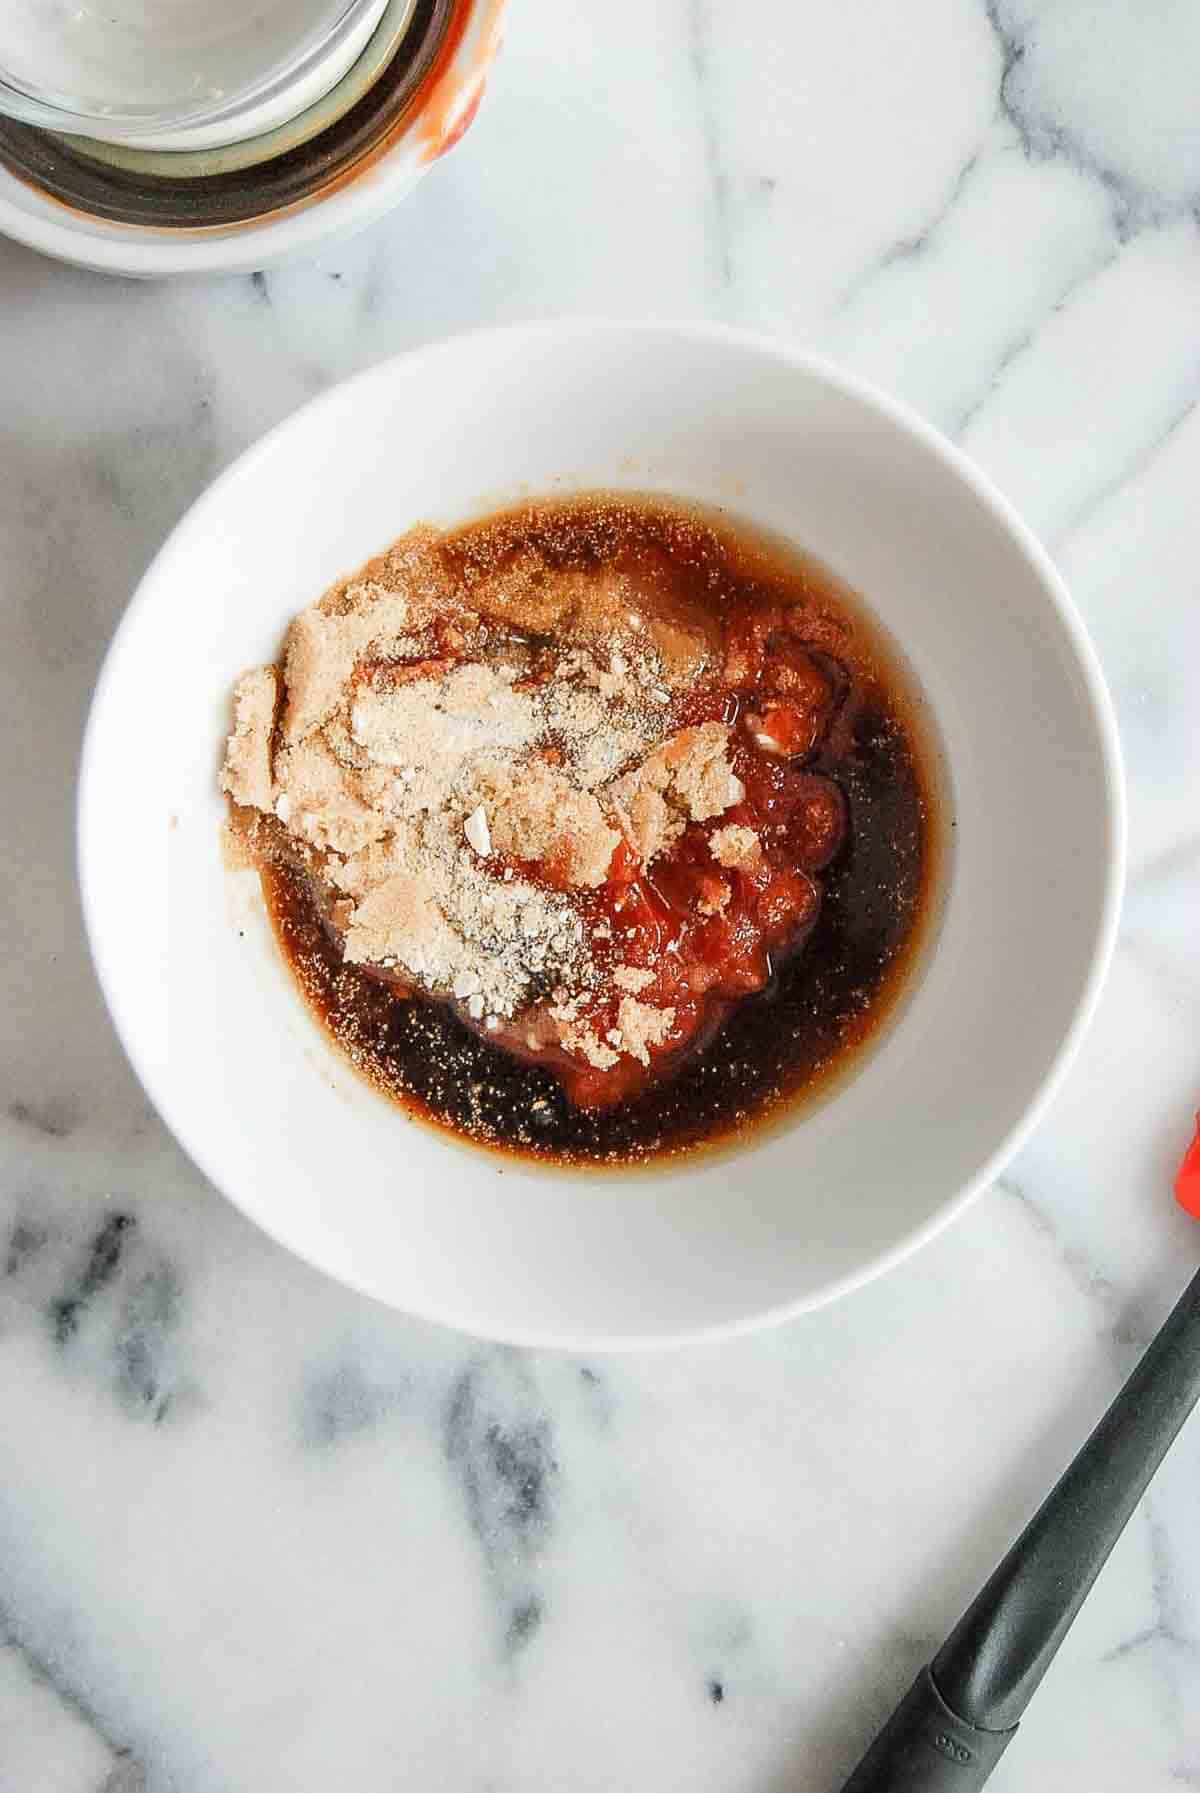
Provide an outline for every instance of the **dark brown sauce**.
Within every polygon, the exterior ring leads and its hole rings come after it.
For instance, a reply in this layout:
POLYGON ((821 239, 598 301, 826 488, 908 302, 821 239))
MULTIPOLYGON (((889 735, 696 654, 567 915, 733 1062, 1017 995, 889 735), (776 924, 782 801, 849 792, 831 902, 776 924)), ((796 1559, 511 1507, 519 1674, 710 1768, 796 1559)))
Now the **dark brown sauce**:
MULTIPOLYGON (((622 512, 656 550, 671 553, 682 594, 716 613, 762 595, 807 604, 842 640, 838 657, 851 678, 842 724, 803 764, 835 780, 845 796, 849 819, 845 841, 821 879, 824 893, 816 921, 798 949, 776 964, 768 988, 736 1003, 674 1069, 631 1098, 605 1108, 574 1107, 551 1070, 518 1059, 471 1029, 444 1005, 428 997, 399 997, 361 968, 344 965, 303 876, 281 868, 263 871, 263 888, 278 940, 312 1009, 352 1061, 379 1089, 414 1114, 483 1146, 528 1159, 579 1165, 634 1163, 726 1144, 829 1091, 853 1069, 894 1010, 930 930, 939 861, 934 751, 909 680, 880 632, 823 568, 713 512, 702 513, 707 550, 696 554, 696 513, 654 501, 622 512)), ((588 527, 588 500, 537 504, 469 527, 447 540, 448 554, 468 560, 479 541, 530 539, 562 565, 595 564, 595 526, 588 527)))

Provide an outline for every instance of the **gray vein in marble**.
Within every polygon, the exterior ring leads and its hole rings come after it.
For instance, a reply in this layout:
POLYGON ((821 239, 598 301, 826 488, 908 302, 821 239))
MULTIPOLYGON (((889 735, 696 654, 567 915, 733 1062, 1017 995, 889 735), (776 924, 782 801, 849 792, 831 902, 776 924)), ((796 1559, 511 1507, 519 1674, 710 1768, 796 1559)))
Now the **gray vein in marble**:
POLYGON ((471 1526, 480 1546, 484 1567, 498 1611, 505 1653, 515 1655, 531 1641, 543 1621, 544 1603, 537 1576, 538 1561, 549 1535, 559 1474, 550 1419, 538 1399, 527 1360, 512 1350, 494 1350, 475 1357, 455 1380, 446 1404, 443 1435, 446 1460, 459 1481, 471 1526))
MULTIPOLYGON (((61 1662, 39 1648, 19 1630, 9 1615, 0 1606, 0 1649, 14 1650, 35 1682, 50 1688, 61 1704, 85 1725, 114 1758, 113 1767, 96 1793, 139 1793, 145 1785, 145 1772, 131 1748, 112 1732, 94 1706, 77 1687, 61 1662)), ((13 1789, 11 1793, 35 1793, 34 1789, 13 1789)))
POLYGON ((1120 251, 1101 255, 1067 283, 1031 326, 1015 335, 992 366, 978 395, 962 409, 952 425, 950 433, 957 437, 963 435, 1000 388, 1006 375, 1033 347, 1046 324, 1067 310, 1073 300, 1082 294, 1100 274, 1113 265, 1120 251))
POLYGON ((12 1225, 9 1236, 5 1262, 5 1273, 9 1278, 18 1275, 30 1259, 34 1257, 46 1246, 49 1237, 48 1230, 41 1223, 19 1220, 12 1225))
POLYGON ((65 1240, 53 1240, 47 1225, 20 1214, 11 1224, 4 1256, 5 1277, 38 1326, 47 1330, 53 1345, 97 1370, 128 1418, 162 1424, 181 1396, 192 1398, 198 1393, 179 1363, 178 1334, 183 1312, 183 1289, 179 1274, 167 1257, 151 1253, 134 1214, 123 1209, 107 1215, 68 1260, 64 1255, 65 1240))
POLYGON ((728 1598, 711 1603, 702 1603, 695 1622, 696 1640, 694 1654, 710 1665, 705 1678, 705 1693, 712 1704, 721 1704, 736 1695, 740 1669, 744 1675, 743 1661, 754 1640, 755 1628, 751 1613, 743 1602, 728 1598))
MULTIPOLYGON (((1028 154, 1022 144, 1010 142, 1006 131, 1002 143, 984 141, 966 160, 929 218, 916 233, 896 240, 848 285, 834 309, 839 318, 848 312, 876 282, 897 270, 918 268, 938 242, 943 230, 970 189, 973 176, 985 171, 994 158, 1028 154)), ((1102 273, 1116 261, 1120 246, 1118 238, 1114 248, 1095 254, 999 348, 977 384, 974 394, 964 399, 952 412, 939 418, 940 425, 952 438, 961 436, 998 391, 1007 373, 1036 343, 1045 324, 1063 312, 1102 273)))
POLYGON ((1082 171, 1099 181, 1111 196, 1115 226, 1123 241, 1148 224, 1162 219, 1171 208, 1163 206, 1162 199, 1115 165, 1107 166, 1090 153, 1061 116, 1053 116, 1038 107, 1029 82, 1031 59, 1036 53, 1035 26, 1028 20, 1015 19, 1010 0, 984 0, 986 13, 1001 48, 1003 65, 999 88, 1001 110, 1019 134, 1027 153, 1035 159, 1063 155, 1082 171))
POLYGON ((118 1331, 113 1343, 117 1394, 129 1411, 136 1415, 148 1413, 156 1424, 162 1423, 171 1407, 179 1377, 174 1355, 174 1337, 181 1317, 182 1295, 179 1280, 171 1266, 164 1260, 142 1274, 124 1299, 118 1331))
POLYGON ((705 164, 711 191, 711 207, 715 236, 715 264, 722 286, 729 288, 734 278, 731 229, 729 177, 724 168, 720 132, 712 95, 711 72, 711 51, 712 29, 711 0, 688 0, 688 52, 698 98, 705 164))
POLYGON ((1125 927, 1122 931, 1120 950, 1125 957, 1132 960, 1146 979, 1156 986, 1164 1000, 1177 1004, 1181 1001, 1190 1001, 1194 1007, 1200 999, 1200 964, 1193 964, 1181 957, 1169 944, 1151 934, 1143 936, 1135 928, 1125 927))
MULTIPOLYGON (((1156 1616, 1153 1624, 1118 1644, 1100 1660, 1106 1665, 1114 1665, 1132 1658, 1142 1658, 1149 1652, 1164 1657, 1166 1666, 1157 1670, 1164 1691, 1174 1707, 1174 1728, 1184 1750, 1182 1721, 1193 1706, 1200 1641, 1188 1628, 1176 1593, 1179 1546, 1157 1513, 1157 1488, 1152 1488, 1146 1500, 1144 1514, 1151 1564, 1151 1591, 1156 1616)), ((1169 1770, 1172 1781, 1184 1786, 1200 1786, 1200 1760, 1174 1762, 1169 1770)))
POLYGON ((584 1398, 584 1407, 588 1417, 598 1429, 605 1430, 611 1425, 615 1409, 615 1403, 609 1381, 590 1365, 580 1365, 578 1372, 578 1377, 584 1398))
POLYGON ((1120 950, 1135 959, 1141 969, 1161 987, 1163 994, 1175 1003, 1182 997, 1194 1005, 1200 997, 1200 959, 1184 950, 1196 936, 1197 882, 1200 871, 1200 834, 1174 842, 1170 848, 1145 860, 1129 877, 1121 919, 1120 950))
POLYGON ((359 1362, 347 1357, 308 1378, 302 1397, 300 1412, 300 1435, 303 1443, 310 1446, 327 1447, 374 1429, 401 1401, 401 1389, 381 1385, 369 1379, 359 1362))
POLYGON ((1075 1286, 1105 1319, 1100 1333, 1110 1345, 1117 1370, 1125 1374, 1150 1343, 1156 1328, 1137 1307, 1126 1299, 1109 1278, 1099 1271, 1084 1249, 1066 1237, 1057 1221, 1012 1174, 1008 1173, 997 1180, 993 1187, 1015 1201, 1033 1230, 1051 1247, 1075 1286))
POLYGON ((125 1249, 126 1237, 138 1224, 132 1215, 119 1212, 109 1216, 92 1239, 85 1262, 64 1291, 52 1304, 49 1315, 55 1342, 62 1347, 75 1336, 92 1301, 115 1278, 125 1249))
MULTIPOLYGON (((1018 150, 1030 161, 1062 160, 1103 189, 1108 198, 1117 250, 1097 257, 1067 283, 1050 305, 1008 341, 979 385, 976 396, 965 403, 953 417, 940 420, 952 435, 964 433, 1000 386, 1006 373, 1032 348, 1046 322, 1063 311, 1115 259, 1120 247, 1141 231, 1177 213, 1180 208, 1162 199, 1132 176, 1097 159, 1060 119, 1051 119, 1024 80, 1038 47, 1034 26, 1013 18, 1007 0, 985 0, 985 10, 1003 56, 999 82, 999 115, 1016 134, 1018 150)), ((839 314, 846 312, 873 282, 899 267, 918 263, 928 254, 986 156, 986 143, 967 158, 928 220, 916 233, 895 240, 849 285, 834 310, 839 314)), ((1103 487, 1093 500, 1089 498, 1056 534, 1058 540, 1087 520, 1093 509, 1118 490, 1158 452, 1157 440, 1139 459, 1103 487)), ((1195 401, 1194 393, 1164 427, 1163 442, 1184 422, 1195 401)))
POLYGON ((1060 550, 1067 538, 1087 525, 1103 506, 1120 494, 1126 486, 1147 472, 1195 412, 1200 398, 1200 366, 1198 366, 1194 383, 1171 413, 1160 431, 1137 455, 1076 508, 1068 518, 1055 529, 1049 541, 1052 550, 1060 550))
POLYGON ((93 477, 110 504, 129 521, 144 524, 147 496, 166 484, 165 473, 173 476, 182 470, 188 473, 177 512, 167 519, 170 526, 212 476, 217 462, 212 394, 203 391, 189 396, 182 392, 165 417, 130 429, 124 438, 99 446, 92 461, 93 477))
POLYGON ((1118 1644, 1102 1658, 1107 1662, 1118 1661, 1152 1643, 1161 1643, 1190 1656, 1200 1656, 1200 1642, 1186 1627, 1174 1591, 1175 1584, 1172 1566, 1172 1550, 1167 1529, 1154 1511, 1154 1494, 1152 1490, 1146 1500, 1145 1517, 1152 1566, 1151 1589, 1156 1615, 1154 1624, 1118 1644))
POLYGON ((927 254, 937 234, 954 208, 981 161, 984 152, 981 146, 969 156, 951 182, 947 191, 925 223, 913 234, 896 239, 848 284, 837 300, 833 310, 837 313, 847 310, 873 281, 897 266, 919 261, 927 254))
POLYGON ((98 1793, 144 1793, 148 1783, 145 1769, 137 1761, 129 1756, 115 1764, 98 1793))
POLYGON ((1174 841, 1165 849, 1144 860, 1130 872, 1126 904, 1126 915, 1130 910, 1131 900, 1144 893, 1150 887, 1193 876, 1200 862, 1200 834, 1174 841))
POLYGON ((31 1129, 50 1139, 59 1140, 66 1138, 78 1123, 74 1109, 61 1099, 51 1098, 43 1102, 16 1101, 10 1104, 7 1111, 10 1118, 20 1126, 31 1129))

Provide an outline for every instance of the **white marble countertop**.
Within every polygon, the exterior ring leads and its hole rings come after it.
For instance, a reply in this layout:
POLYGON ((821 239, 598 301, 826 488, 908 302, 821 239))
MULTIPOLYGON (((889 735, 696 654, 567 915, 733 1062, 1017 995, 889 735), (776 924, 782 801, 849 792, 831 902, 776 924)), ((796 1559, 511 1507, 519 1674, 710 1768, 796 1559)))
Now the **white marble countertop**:
MULTIPOLYGON (((166 286, 97 279, 0 242, 0 767, 5 825, 0 1070, 0 1790, 8 1793, 386 1793, 405 1786, 465 1793, 833 1793, 881 1719, 1083 1437, 1200 1257, 1200 1236, 1172 1206, 1168 1182, 1200 1090, 1200 601, 1200 131, 1200 14, 1184 0, 1149 11, 1077 0, 863 0, 754 8, 724 0, 513 0, 506 47, 475 129, 400 210, 365 236, 285 274, 166 286), (146 1107, 103 1015, 82 942, 72 872, 73 777, 87 694, 120 607, 168 528, 222 464, 317 389, 389 352, 468 325, 566 311, 727 318, 822 347, 906 397, 978 458, 1042 533, 1074 586, 1113 684, 1129 765, 1133 863, 1121 943, 1097 1021, 1055 1109, 1003 1182, 921 1257, 828 1312, 742 1342, 666 1355, 585 1361, 486 1349, 373 1307, 284 1257, 207 1187, 146 1107)), ((1200 1784, 1200 1420, 1184 1435, 1096 1589, 993 1784, 999 1793, 1157 1793, 1200 1784)))

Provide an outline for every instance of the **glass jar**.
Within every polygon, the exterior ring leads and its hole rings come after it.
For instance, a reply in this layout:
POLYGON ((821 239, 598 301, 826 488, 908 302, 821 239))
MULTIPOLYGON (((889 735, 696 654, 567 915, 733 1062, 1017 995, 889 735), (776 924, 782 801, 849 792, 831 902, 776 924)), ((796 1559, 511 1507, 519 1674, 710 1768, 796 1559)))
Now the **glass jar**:
POLYGON ((388 0, 84 0, 2 0, 0 7, 0 111, 26 123, 139 149, 194 150, 229 144, 270 131, 324 97, 360 56, 388 0))

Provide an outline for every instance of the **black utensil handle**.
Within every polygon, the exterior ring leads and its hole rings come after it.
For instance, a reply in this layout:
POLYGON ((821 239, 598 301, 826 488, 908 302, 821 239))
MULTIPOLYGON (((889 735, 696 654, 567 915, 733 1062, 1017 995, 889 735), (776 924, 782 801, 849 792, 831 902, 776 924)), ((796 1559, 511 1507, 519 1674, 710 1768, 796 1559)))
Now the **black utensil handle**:
POLYGON ((1016 1726, 1002 1732, 980 1730, 961 1719, 944 1703, 928 1666, 923 1669, 844 1787, 843 1793, 979 1793, 1016 1731, 1016 1726))
POLYGON ((845 1793, 971 1793, 984 1785, 1112 1548, 1180 1428, 1200 1398, 1200 1274, 1196 1275, 1098 1426, 843 1787, 845 1793))
POLYGON ((969 1723, 1000 1731, 1014 1725, 1025 1710, 1099 1572, 1176 1435, 1200 1397, 1200 1274, 1194 1277, 1103 1418, 941 1648, 933 1663, 934 1678, 946 1702, 969 1723))

